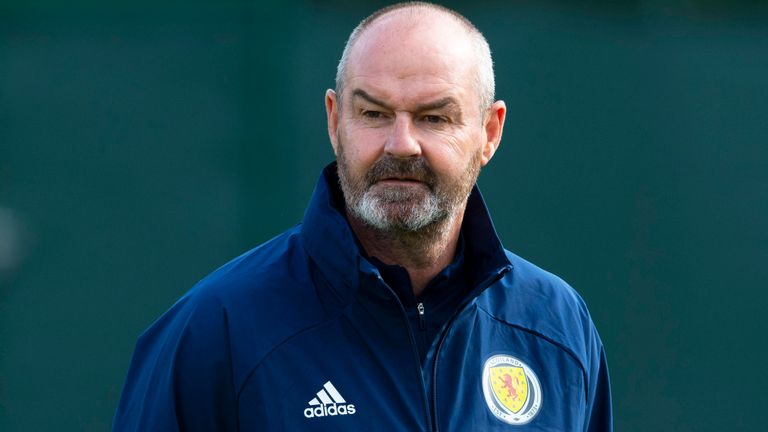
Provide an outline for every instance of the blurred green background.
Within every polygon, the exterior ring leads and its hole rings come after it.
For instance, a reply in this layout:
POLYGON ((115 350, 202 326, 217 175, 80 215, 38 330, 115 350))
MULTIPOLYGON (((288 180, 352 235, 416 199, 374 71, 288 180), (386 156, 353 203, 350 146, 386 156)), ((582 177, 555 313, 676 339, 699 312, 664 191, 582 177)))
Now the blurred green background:
MULTIPOLYGON (((259 5, 248 2, 21 2, 0 5, 0 431, 101 431, 109 428, 137 335, 201 277, 238 254, 298 222, 321 167, 332 158, 325 129, 323 91, 333 85, 334 69, 349 30, 382 2, 300 2, 259 5)), ((691 1, 609 2, 451 2, 487 35, 496 59, 498 97, 508 102, 509 114, 502 147, 479 180, 506 247, 567 279, 586 299, 607 347, 612 375, 617 431, 759 431, 768 423, 768 337, 768 37, 768 9, 765 2, 691 1)))

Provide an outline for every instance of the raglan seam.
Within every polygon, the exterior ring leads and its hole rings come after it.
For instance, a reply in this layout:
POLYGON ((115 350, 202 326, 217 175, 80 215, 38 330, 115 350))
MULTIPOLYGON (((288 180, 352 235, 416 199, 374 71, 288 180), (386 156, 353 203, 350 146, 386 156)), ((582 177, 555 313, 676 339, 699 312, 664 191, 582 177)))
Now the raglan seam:
POLYGON ((481 305, 477 304, 477 308, 487 314, 492 319, 510 326, 545 340, 546 341, 562 350, 572 357, 582 371, 582 375, 585 394, 585 402, 589 402, 589 384, 587 371, 585 366, 574 351, 564 344, 552 338, 541 333, 518 324, 511 323, 503 319, 497 317, 481 305))

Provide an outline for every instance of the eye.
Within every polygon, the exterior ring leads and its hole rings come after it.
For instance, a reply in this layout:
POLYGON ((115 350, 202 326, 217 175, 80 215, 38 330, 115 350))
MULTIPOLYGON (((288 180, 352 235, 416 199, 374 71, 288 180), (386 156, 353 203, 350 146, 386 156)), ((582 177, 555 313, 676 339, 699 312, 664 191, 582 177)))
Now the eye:
POLYGON ((383 113, 378 111, 369 111, 367 110, 362 112, 362 116, 368 119, 378 119, 383 118, 383 113))
POLYGON ((428 123, 434 124, 438 124, 447 122, 447 120, 445 117, 437 115, 425 115, 423 118, 424 121, 428 123))

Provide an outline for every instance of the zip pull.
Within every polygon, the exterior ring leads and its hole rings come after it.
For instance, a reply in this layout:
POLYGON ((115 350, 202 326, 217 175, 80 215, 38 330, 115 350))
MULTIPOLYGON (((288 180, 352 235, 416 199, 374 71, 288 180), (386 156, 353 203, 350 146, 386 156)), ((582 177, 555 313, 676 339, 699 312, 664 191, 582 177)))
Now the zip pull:
POLYGON ((424 306, 422 302, 417 303, 417 308, 419 316, 419 326, 420 330, 425 330, 426 328, 425 315, 425 310, 424 306))

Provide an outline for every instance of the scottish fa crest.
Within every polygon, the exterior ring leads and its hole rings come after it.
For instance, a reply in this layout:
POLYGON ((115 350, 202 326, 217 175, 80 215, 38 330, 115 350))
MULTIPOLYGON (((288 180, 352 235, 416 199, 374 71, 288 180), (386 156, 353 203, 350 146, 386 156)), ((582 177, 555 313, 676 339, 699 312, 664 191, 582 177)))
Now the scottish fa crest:
POLYGON ((486 360, 483 368, 482 385, 485 400, 489 409, 497 418, 511 425, 522 425, 528 423, 537 415, 541 408, 542 395, 540 382, 529 366, 516 358, 506 355, 495 355, 486 360))

